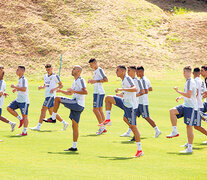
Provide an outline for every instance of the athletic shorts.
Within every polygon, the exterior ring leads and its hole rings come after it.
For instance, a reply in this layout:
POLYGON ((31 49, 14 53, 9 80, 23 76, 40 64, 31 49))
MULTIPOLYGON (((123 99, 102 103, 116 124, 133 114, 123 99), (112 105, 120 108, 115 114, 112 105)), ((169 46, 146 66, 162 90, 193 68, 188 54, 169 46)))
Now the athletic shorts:
POLYGON ((93 107, 103 107, 103 102, 105 94, 93 94, 93 107))
POLYGON ((122 109, 123 111, 124 109, 124 117, 126 117, 128 121, 131 125, 136 125, 136 113, 137 109, 130 108, 126 107, 123 103, 123 98, 115 96, 113 96, 114 99, 116 103, 115 105, 122 109))
POLYGON ((203 108, 199 108, 201 109, 198 109, 198 111, 195 111, 195 117, 194 126, 201 126, 201 119, 202 119, 199 112, 200 111, 203 111, 203 108))
POLYGON ((46 97, 44 102, 43 105, 44 106, 48 108, 49 109, 54 106, 54 96, 50 97, 46 97))
POLYGON ((2 108, 0 108, 0 117, 2 113, 2 108))
POLYGON ((203 107, 202 112, 205 112, 203 113, 207 112, 207 102, 205 102, 203 103, 204 109, 203 107))
POLYGON ((140 117, 141 114, 143 118, 145 118, 149 117, 149 112, 148 105, 139 104, 138 109, 136 115, 136 116, 140 117))
POLYGON ((28 110, 29 104, 25 103, 20 103, 15 100, 11 102, 8 107, 14 110, 19 109, 20 109, 22 114, 27 115, 28 115, 28 110))
POLYGON ((79 123, 80 117, 81 114, 84 109, 84 107, 80 106, 75 99, 65 98, 66 97, 61 97, 61 102, 66 108, 70 109, 70 113, 69 117, 72 121, 72 119, 76 121, 78 123, 79 123))
POLYGON ((177 118, 185 117, 184 118, 184 122, 185 124, 190 126, 194 126, 195 123, 196 125, 196 116, 195 118, 196 114, 196 112, 193 108, 187 107, 182 106, 184 105, 181 105, 174 107, 178 110, 179 114, 178 113, 177 118))

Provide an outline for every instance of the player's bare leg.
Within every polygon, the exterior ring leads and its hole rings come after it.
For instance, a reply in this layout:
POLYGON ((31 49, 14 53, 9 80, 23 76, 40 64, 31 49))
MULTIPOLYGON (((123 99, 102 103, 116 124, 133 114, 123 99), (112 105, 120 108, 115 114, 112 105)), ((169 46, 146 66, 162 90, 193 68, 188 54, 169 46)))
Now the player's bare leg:
POLYGON ((12 130, 10 131, 14 131, 14 129, 16 125, 16 123, 10 121, 4 117, 2 116, 0 116, 0 120, 6 123, 8 123, 12 126, 11 127, 12 130))
POLYGON ((177 116, 175 116, 179 114, 179 113, 177 109, 175 108, 171 108, 169 112, 170 112, 170 118, 173 130, 172 133, 166 136, 167 138, 171 138, 179 136, 179 134, 177 130, 177 116))

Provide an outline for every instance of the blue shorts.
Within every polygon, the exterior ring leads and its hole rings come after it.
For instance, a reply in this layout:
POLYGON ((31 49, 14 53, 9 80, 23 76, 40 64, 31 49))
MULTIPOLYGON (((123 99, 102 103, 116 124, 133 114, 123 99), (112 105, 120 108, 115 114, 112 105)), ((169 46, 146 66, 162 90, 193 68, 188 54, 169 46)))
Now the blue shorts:
POLYGON ((103 102, 105 94, 93 94, 93 107, 103 107, 103 102))
POLYGON ((145 118, 149 117, 149 112, 148 105, 139 104, 137 111, 136 116, 140 117, 141 114, 143 118, 145 118))
POLYGON ((207 102, 204 102, 203 104, 204 108, 202 108, 202 112, 205 112, 203 113, 207 112, 207 102))
POLYGON ((2 108, 0 108, 0 117, 2 113, 2 108))
POLYGON ((84 107, 80 106, 75 99, 65 98, 66 97, 61 97, 61 102, 66 108, 70 109, 70 113, 69 117, 72 121, 72 119, 76 121, 78 123, 79 123, 80 117, 81 114, 84 109, 84 107))
POLYGON ((196 125, 196 119, 195 117, 196 113, 194 112, 196 112, 193 108, 187 107, 182 106, 184 105, 181 105, 174 107, 178 110, 179 114, 178 113, 177 118, 185 117, 184 118, 184 122, 185 124, 190 126, 194 126, 195 123, 196 125))
POLYGON ((49 109, 54 106, 54 97, 46 97, 44 102, 43 105, 44 106, 48 108, 49 109))
POLYGON ((131 125, 136 125, 136 113, 137 109, 130 108, 126 107, 123 103, 123 99, 121 97, 113 96, 114 99, 116 103, 115 105, 122 109, 123 111, 124 109, 124 117, 126 117, 128 121, 131 125))
POLYGON ((195 117, 194 126, 201 126, 201 119, 202 119, 200 115, 199 111, 201 111, 204 109, 202 108, 200 109, 198 109, 198 111, 195 111, 195 117))
POLYGON ((27 115, 28 115, 28 110, 29 104, 24 103, 20 103, 15 100, 11 102, 8 107, 14 110, 15 110, 19 108, 20 108, 22 114, 27 115))

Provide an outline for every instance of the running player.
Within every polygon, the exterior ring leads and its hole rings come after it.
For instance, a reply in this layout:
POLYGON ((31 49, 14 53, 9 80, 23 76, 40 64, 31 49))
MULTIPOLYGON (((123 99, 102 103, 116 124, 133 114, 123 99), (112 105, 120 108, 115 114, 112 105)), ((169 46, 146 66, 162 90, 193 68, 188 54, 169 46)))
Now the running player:
MULTIPOLYGON (((40 116, 39 121, 39 123, 34 127, 29 129, 33 130, 40 131, 41 126, 44 119, 46 115, 46 111, 48 110, 50 114, 51 115, 52 115, 54 103, 54 100, 56 93, 57 90, 62 88, 63 86, 61 81, 60 80, 59 76, 53 73, 53 69, 51 64, 46 64, 45 66, 47 73, 44 77, 44 85, 38 87, 38 90, 45 89, 45 100, 42 107, 40 116), (57 85, 58 83, 58 87, 57 85)), ((58 120, 63 123, 63 130, 66 130, 68 123, 65 121, 57 114, 57 120, 58 120)))
MULTIPOLYGON (((136 66, 129 66, 128 69, 128 75, 132 78, 135 85, 137 89, 136 98, 138 106, 139 104, 139 97, 144 94, 144 91, 142 85, 140 81, 136 76, 136 66)), ((131 129, 129 128, 127 132, 119 136, 124 137, 130 137, 131 135, 131 129)), ((140 115, 139 110, 137 107, 137 114, 138 118, 140 115)))
POLYGON ((17 92, 17 98, 13 101, 10 104, 7 108, 8 112, 12 114, 13 116, 17 117, 20 121, 19 129, 22 125, 24 125, 23 132, 18 136, 25 136, 27 135, 28 119, 28 110, 29 104, 28 87, 28 82, 26 78, 24 76, 25 71, 25 67, 20 65, 17 69, 16 72, 16 73, 19 78, 17 85, 16 87, 13 83, 10 87, 14 89, 12 91, 13 93, 17 92), (14 110, 19 109, 21 110, 22 117, 14 110))
POLYGON ((105 99, 106 116, 106 120, 98 126, 110 125, 111 122, 110 117, 112 105, 113 104, 124 110, 124 121, 128 124, 130 128, 133 132, 135 136, 135 140, 137 145, 137 152, 134 157, 139 157, 143 155, 143 153, 141 147, 141 141, 139 132, 136 125, 136 112, 138 104, 137 103, 136 98, 136 94, 137 90, 135 85, 133 82, 132 78, 126 75, 126 67, 121 65, 117 67, 116 72, 118 78, 119 76, 122 80, 122 88, 118 88, 114 91, 117 93, 121 91, 121 93, 116 96, 107 96, 105 99))
POLYGON ((60 90, 60 89, 56 91, 67 95, 72 95, 73 93, 73 99, 68 98, 64 97, 56 97, 55 100, 54 108, 53 110, 52 117, 47 120, 48 121, 55 121, 57 116, 57 112, 59 108, 60 103, 64 105, 67 108, 71 110, 69 118, 72 120, 73 136, 73 144, 71 148, 64 150, 67 151, 78 151, 77 146, 78 134, 79 134, 78 130, 78 126, 81 114, 84 109, 85 105, 85 94, 86 96, 88 92, 87 91, 85 81, 80 75, 81 75, 82 69, 79 65, 77 65, 73 67, 72 71, 72 75, 74 78, 75 79, 72 85, 72 88, 67 89, 67 91, 60 90))
POLYGON ((170 110, 170 118, 173 130, 171 134, 166 136, 168 138, 178 137, 179 135, 177 128, 177 118, 185 117, 184 118, 184 123, 185 123, 187 127, 188 147, 183 151, 180 152, 183 153, 192 153, 193 151, 192 147, 194 135, 193 134, 193 127, 191 126, 194 126, 196 118, 195 117, 195 111, 198 109, 196 96, 197 94, 197 90, 195 80, 191 78, 191 72, 192 70, 190 66, 186 66, 183 70, 186 81, 184 89, 184 92, 182 92, 178 90, 178 87, 174 87, 174 90, 181 95, 180 97, 176 98, 177 103, 179 100, 184 98, 184 104, 180 105, 177 106, 171 109, 170 110))
POLYGON ((11 125, 11 129, 13 132, 16 125, 16 123, 10 121, 5 118, 6 117, 1 116, 2 112, 2 108, 4 101, 4 97, 8 97, 6 96, 9 94, 5 93, 6 85, 5 81, 3 80, 4 74, 4 69, 3 71, 4 67, 2 66, 0 66, 0 120, 6 123, 9 123, 11 125))
MULTIPOLYGON (((93 75, 93 79, 88 80, 88 84, 89 83, 94 85, 93 102, 93 111, 96 116, 97 120, 98 120, 99 124, 102 123, 105 119, 105 117, 103 111, 103 102, 105 94, 104 87, 103 89, 103 84, 104 82, 108 82, 108 80, 102 68, 99 67, 96 59, 92 58, 89 61, 90 66, 94 71, 93 75)), ((107 132, 106 128, 103 126, 104 127, 100 127, 98 131, 96 133, 97 135, 101 135, 103 133, 107 132)))

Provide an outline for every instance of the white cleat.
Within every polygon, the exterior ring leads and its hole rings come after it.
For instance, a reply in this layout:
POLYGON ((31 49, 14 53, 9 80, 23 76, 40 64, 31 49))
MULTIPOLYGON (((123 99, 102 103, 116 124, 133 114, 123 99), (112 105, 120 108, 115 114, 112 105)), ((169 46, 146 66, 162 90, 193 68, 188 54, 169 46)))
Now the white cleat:
POLYGON ((193 153, 193 150, 191 150, 187 148, 184 150, 179 152, 185 154, 189 154, 193 153))
POLYGON ((119 136, 122 137, 131 137, 130 133, 126 133, 128 132, 125 133, 119 136))
POLYGON ((187 148, 188 147, 188 143, 184 143, 186 144, 179 146, 182 147, 186 147, 187 148))
POLYGON ((29 128, 34 131, 40 131, 40 128, 39 128, 36 126, 32 128, 29 128))
POLYGON ((101 135, 103 133, 105 129, 104 128, 100 128, 96 133, 96 135, 101 135))
POLYGON ((159 137, 159 136, 161 133, 161 131, 156 131, 154 138, 155 136, 155 138, 159 137))
POLYGON ((207 144, 207 141, 204 141, 203 144, 207 144))
POLYGON ((16 124, 17 123, 12 123, 11 126, 11 131, 13 132, 15 128, 16 124))
POLYGON ((179 133, 178 132, 174 132, 174 130, 171 134, 166 136, 166 138, 171 138, 180 136, 179 135, 179 133))
POLYGON ((61 130, 65 131, 67 128, 69 124, 67 123, 66 122, 63 126, 63 129, 61 130))

